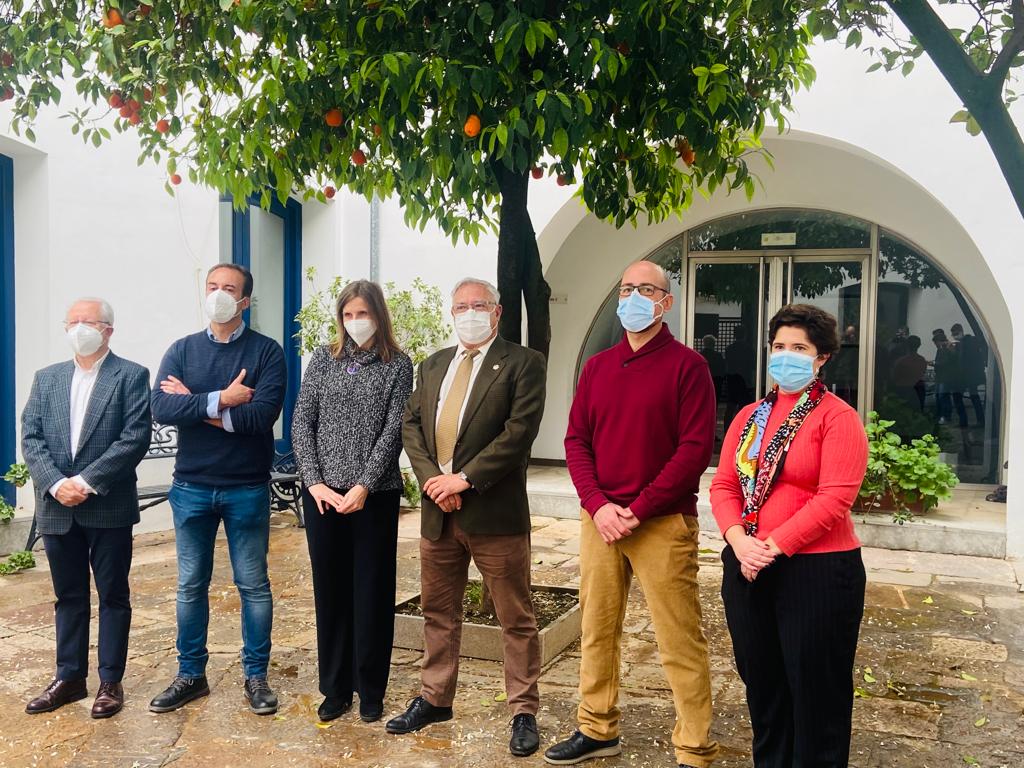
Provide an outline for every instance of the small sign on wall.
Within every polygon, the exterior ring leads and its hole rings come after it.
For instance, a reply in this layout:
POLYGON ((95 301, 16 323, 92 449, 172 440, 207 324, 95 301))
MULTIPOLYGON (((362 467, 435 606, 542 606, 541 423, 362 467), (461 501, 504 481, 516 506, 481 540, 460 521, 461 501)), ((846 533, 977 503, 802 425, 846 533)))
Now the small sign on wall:
POLYGON ((796 232, 790 232, 788 233, 761 233, 761 246, 796 246, 796 232))
POLYGON ((568 303, 568 294, 559 294, 553 293, 550 295, 549 304, 559 304, 564 305, 568 303))

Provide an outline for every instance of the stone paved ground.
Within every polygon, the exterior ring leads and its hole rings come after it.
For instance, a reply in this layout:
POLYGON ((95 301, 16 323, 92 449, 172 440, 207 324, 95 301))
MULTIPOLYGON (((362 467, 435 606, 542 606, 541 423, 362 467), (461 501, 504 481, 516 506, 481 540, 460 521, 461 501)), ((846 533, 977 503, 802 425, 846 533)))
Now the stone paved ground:
MULTIPOLYGON (((174 674, 174 546, 170 533, 138 536, 132 574, 135 608, 124 712, 111 720, 93 721, 88 714, 91 698, 48 715, 25 716, 24 701, 50 681, 53 661, 52 598, 44 556, 36 570, 0 580, 0 766, 234 767, 289 766, 469 767, 543 764, 539 756, 515 761, 506 752, 509 712, 496 698, 503 688, 500 663, 465 660, 454 720, 409 737, 387 736, 381 723, 366 726, 352 713, 325 727, 316 720, 315 638, 310 580, 303 533, 284 515, 275 517, 271 548, 271 575, 276 600, 272 678, 283 704, 276 718, 259 718, 243 708, 239 659, 239 602, 231 582, 224 541, 220 541, 211 599, 210 672, 212 696, 175 713, 154 716, 145 707, 174 674)), ((1010 563, 976 558, 865 549, 870 578, 857 670, 858 689, 851 765, 861 767, 1024 766, 1024 604, 1010 563)), ((624 756, 592 766, 673 766, 668 738, 673 715, 641 591, 634 587, 623 656, 624 756)), ((718 592, 720 573, 715 539, 702 538, 700 581, 711 648, 715 702, 715 735, 723 745, 721 767, 749 766, 749 735, 742 688, 734 670, 718 592)), ((579 644, 549 664, 542 677, 541 742, 548 745, 573 728, 579 644)), ((572 585, 578 577, 576 522, 538 518, 534 534, 535 582, 572 585)), ((396 650, 386 710, 393 715, 417 692, 419 653, 396 650)), ((417 592, 417 514, 405 513, 401 521, 399 599, 417 592)))

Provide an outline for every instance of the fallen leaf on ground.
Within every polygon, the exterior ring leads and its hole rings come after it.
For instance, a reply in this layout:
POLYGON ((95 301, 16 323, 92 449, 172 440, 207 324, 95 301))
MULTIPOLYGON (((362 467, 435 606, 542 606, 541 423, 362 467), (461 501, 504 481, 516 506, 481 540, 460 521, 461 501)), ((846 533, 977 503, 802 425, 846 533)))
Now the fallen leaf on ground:
POLYGON ((922 603, 927 604, 933 604, 934 602, 933 598, 930 595, 925 597, 922 601, 922 603))

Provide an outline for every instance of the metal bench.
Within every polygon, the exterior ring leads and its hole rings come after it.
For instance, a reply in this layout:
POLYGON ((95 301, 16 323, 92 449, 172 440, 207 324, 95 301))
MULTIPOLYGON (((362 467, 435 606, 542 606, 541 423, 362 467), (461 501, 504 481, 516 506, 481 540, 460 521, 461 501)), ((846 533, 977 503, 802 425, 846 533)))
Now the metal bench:
MULTIPOLYGON (((283 453, 276 453, 269 481, 269 487, 271 495, 271 509, 281 511, 289 509, 294 513, 300 528, 304 526, 304 513, 302 499, 302 483, 297 471, 293 452, 283 453)), ((174 458, 178 451, 178 431, 176 426, 158 424, 154 422, 152 426, 150 445, 142 461, 174 458)), ((140 512, 167 501, 171 487, 170 483, 161 485, 141 486, 137 488, 140 512)), ((42 535, 38 532, 34 515, 25 549, 30 551, 42 535)))

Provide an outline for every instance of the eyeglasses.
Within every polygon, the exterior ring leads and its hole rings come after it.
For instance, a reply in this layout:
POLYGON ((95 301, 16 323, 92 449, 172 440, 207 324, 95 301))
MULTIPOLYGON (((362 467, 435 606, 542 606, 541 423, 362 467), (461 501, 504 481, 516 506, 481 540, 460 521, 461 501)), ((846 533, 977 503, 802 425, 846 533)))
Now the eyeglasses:
POLYGON ((80 324, 88 326, 96 330, 101 331, 107 327, 112 327, 111 324, 103 321, 94 321, 79 320, 75 321, 62 321, 62 325, 66 331, 73 327, 80 324))
POLYGON ((452 308, 454 315, 463 314, 471 309, 480 312, 490 312, 492 308, 496 306, 496 303, 492 301, 478 301, 470 303, 462 303, 454 304, 452 308))
POLYGON ((634 290, 638 291, 640 295, 649 298, 655 296, 657 291, 668 294, 668 290, 661 287, 650 284, 641 284, 637 285, 627 284, 621 284, 618 289, 618 294, 620 298, 626 298, 630 296, 634 290))

